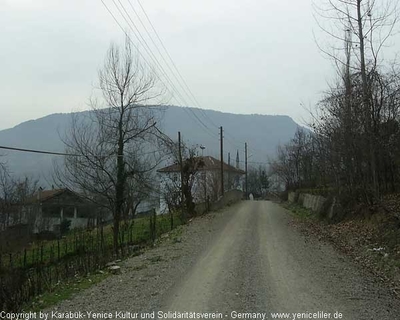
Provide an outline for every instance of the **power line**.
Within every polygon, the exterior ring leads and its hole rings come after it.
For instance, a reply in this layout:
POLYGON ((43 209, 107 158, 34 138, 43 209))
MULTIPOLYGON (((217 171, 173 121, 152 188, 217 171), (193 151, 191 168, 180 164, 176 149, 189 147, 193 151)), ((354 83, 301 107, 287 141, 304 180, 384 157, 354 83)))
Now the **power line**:
MULTIPOLYGON (((178 83, 185 93, 194 104, 200 107, 202 106, 198 101, 180 72, 174 61, 168 51, 162 40, 150 19, 145 9, 139 0, 137 1, 153 31, 165 52, 170 62, 177 74, 178 74, 179 78, 176 76, 174 71, 170 68, 169 64, 166 60, 155 42, 150 34, 136 10, 133 6, 130 0, 128 2, 141 24, 155 47, 166 65, 178 83)), ((220 129, 209 116, 205 113, 203 109, 199 109, 204 118, 208 120, 215 128, 220 129)), ((198 120, 201 121, 197 116, 192 109, 189 109, 198 120)))
POLYGON ((58 152, 50 151, 38 150, 21 148, 5 146, 0 146, 0 149, 10 150, 13 151, 26 152, 35 153, 52 155, 65 156, 80 156, 78 155, 70 154, 58 152))
MULTIPOLYGON (((140 1, 141 0, 137 0, 137 1, 143 12, 146 18, 152 29, 170 61, 175 70, 184 84, 186 88, 189 92, 195 103, 199 106, 201 106, 200 104, 192 92, 190 88, 180 72, 166 47, 150 19, 146 11, 140 1)), ((133 6, 130 0, 128 0, 133 10, 142 24, 147 33, 150 38, 151 40, 152 38, 140 18, 133 6)), ((202 110, 200 109, 204 117, 209 119, 209 120, 214 127, 219 128, 219 126, 215 124, 211 118, 202 110)), ((154 45, 158 50, 158 48, 152 39, 154 45)), ((163 57, 163 56, 159 50, 160 55, 163 57)), ((165 62, 166 62, 164 58, 163 58, 165 62)))
MULTIPOLYGON (((114 0, 112 0, 117 9, 134 34, 137 39, 140 43, 144 43, 145 47, 144 47, 147 53, 155 63, 162 72, 165 77, 169 83, 173 88, 174 92, 178 94, 185 104, 188 105, 185 99, 180 92, 176 87, 161 64, 156 57, 149 46, 130 16, 125 7, 120 0, 118 1, 125 13, 128 18, 131 22, 135 29, 137 33, 136 34, 131 25, 119 8, 114 0)), ((211 131, 205 123, 200 119, 197 116, 191 109, 189 109, 200 123, 208 130, 211 131)), ((167 64, 168 68, 170 66, 167 64)))
MULTIPOLYGON (((175 72, 171 69, 170 65, 167 61, 145 25, 142 20, 140 16, 132 4, 130 0, 128 2, 143 28, 167 67, 177 82, 184 92, 194 104, 200 105, 196 98, 193 94, 180 72, 160 37, 153 25, 140 1, 139 4, 146 17, 146 18, 164 50, 169 60, 177 74, 178 74, 179 78, 176 76, 175 72)), ((203 110, 200 109, 204 117, 209 119, 209 120, 216 128, 220 128, 212 121, 212 119, 205 114, 203 110)), ((135 29, 140 33, 138 29, 135 24, 135 29)), ((143 40, 145 39, 140 35, 143 40)))
MULTIPOLYGON (((175 86, 166 72, 152 51, 129 15, 121 1, 119 0, 118 1, 126 14, 136 29, 137 33, 136 34, 131 25, 119 7, 114 0, 112 0, 115 6, 120 14, 134 34, 139 43, 142 43, 138 35, 139 34, 143 41, 145 50, 151 59, 163 74, 167 81, 173 89, 173 91, 179 95, 181 101, 183 101, 185 105, 188 105, 185 98, 181 94, 179 90, 175 86)), ((149 67, 151 68, 150 64, 140 51, 139 51, 137 47, 118 21, 115 16, 103 0, 101 0, 104 6, 126 36, 128 40, 132 43, 137 50, 140 55, 144 60, 149 67)), ((206 132, 213 137, 217 136, 208 127, 193 111, 194 110, 189 109, 189 110, 202 126, 207 130, 206 132)), ((168 88, 164 82, 158 75, 158 77, 167 89, 168 88)), ((184 108, 185 113, 186 113, 190 116, 187 110, 184 108)))
MULTIPOLYGON (((80 154, 66 153, 51 151, 40 150, 34 149, 30 149, 14 147, 6 146, 0 146, 0 149, 8 150, 13 151, 24 152, 42 154, 50 155, 65 156, 83 157, 86 155, 80 154)), ((164 151, 163 149, 157 149, 159 150, 155 150, 148 152, 141 152, 140 155, 144 155, 153 154, 164 151)), ((169 156, 170 153, 165 154, 169 156)), ((112 154, 107 155, 109 156, 114 155, 112 154)), ((125 155, 127 154, 123 155, 121 156, 127 156, 125 155)), ((114 154, 118 156, 120 155, 114 154)), ((102 157, 106 157, 108 156, 104 156, 102 157)), ((100 159, 100 156, 96 156, 99 157, 100 159)))
MULTIPOLYGON (((139 0, 137 1, 147 20, 168 58, 170 62, 169 64, 152 37, 130 0, 127 0, 129 4, 149 38, 158 52, 161 58, 172 75, 186 96, 196 105, 201 106, 177 67, 175 63, 150 19, 145 9, 139 0), (172 65, 174 69, 179 77, 177 77, 175 73, 171 68, 170 64, 172 65)), ((148 44, 135 23, 130 16, 127 10, 120 0, 117 2, 121 5, 121 9, 117 4, 115 0, 112 0, 120 14, 134 34, 139 43, 143 44, 145 50, 167 81, 172 88, 171 93, 174 92, 179 96, 179 100, 175 97, 179 101, 183 101, 184 105, 188 105, 186 100, 177 88, 148 44)), ((198 116, 192 108, 187 108, 183 107, 184 111, 190 118, 194 117, 197 125, 201 125, 200 127, 209 135, 213 138, 218 135, 206 125, 198 116)), ((101 0, 104 6, 117 24, 127 37, 137 50, 137 47, 118 21, 115 16, 103 0, 101 0)), ((203 109, 199 108, 200 113, 206 121, 212 124, 215 128, 219 128, 203 109)), ((233 146, 241 148, 242 143, 237 141, 233 136, 226 132, 226 134, 233 138, 227 138, 227 142, 233 146)), ((138 52, 147 64, 151 67, 151 66, 138 49, 138 52)), ((158 77, 165 86, 167 88, 166 84, 158 77)))
MULTIPOLYGON (((260 164, 264 164, 269 165, 269 162, 265 162, 251 161, 247 161, 247 163, 260 164)), ((241 163, 245 163, 245 161, 240 160, 239 162, 241 163)))

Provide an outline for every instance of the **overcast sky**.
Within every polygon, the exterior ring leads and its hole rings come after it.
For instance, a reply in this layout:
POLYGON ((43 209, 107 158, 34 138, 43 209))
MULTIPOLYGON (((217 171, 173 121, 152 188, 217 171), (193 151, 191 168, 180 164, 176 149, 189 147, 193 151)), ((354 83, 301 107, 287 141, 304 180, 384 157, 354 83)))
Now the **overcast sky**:
MULTIPOLYGON (((311 0, 254 0, 244 1, 222 0, 141 0, 142 4, 181 73, 200 104, 203 108, 235 113, 286 114, 301 122, 308 114, 299 104, 315 103, 326 84, 334 75, 332 63, 323 57, 314 42, 313 33, 317 28, 312 15, 311 0)), ((2 34, 0 41, 0 58, 1 68, 0 79, 1 105, 0 129, 11 127, 23 121, 38 118, 52 113, 84 110, 97 78, 97 71, 102 64, 107 49, 111 41, 122 42, 124 35, 100 0, 0 0, 0 27, 2 34)), ((127 23, 121 18, 112 0, 104 0, 125 29, 129 30, 127 23)), ((127 0, 120 0, 143 33, 147 37, 127 0)), ((132 5, 146 22, 137 0, 130 0, 132 5)))

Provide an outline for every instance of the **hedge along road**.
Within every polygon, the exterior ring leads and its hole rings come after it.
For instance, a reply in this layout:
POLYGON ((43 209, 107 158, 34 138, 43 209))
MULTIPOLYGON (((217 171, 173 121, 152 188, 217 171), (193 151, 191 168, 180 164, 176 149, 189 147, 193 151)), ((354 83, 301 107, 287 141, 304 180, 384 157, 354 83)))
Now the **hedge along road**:
MULTIPOLYGON (((288 212, 276 204, 262 201, 246 201, 232 208, 226 215, 226 222, 196 261, 193 266, 166 296, 161 310, 181 313, 187 311, 200 312, 197 316, 202 317, 205 313, 212 312, 211 316, 233 319, 238 318, 273 318, 273 313, 291 313, 289 318, 346 319, 400 319, 400 304, 378 283, 364 274, 346 257, 336 252, 333 248, 314 239, 307 239, 288 223, 290 218, 288 212)), ((172 313, 169 318, 177 315, 172 313)))
MULTIPOLYGON (((141 255, 122 262, 121 274, 113 276, 46 311, 56 310, 60 312, 76 311, 99 312, 111 312, 117 317, 116 312, 129 312, 133 313, 154 312, 156 317, 173 318, 186 312, 198 312, 197 316, 219 316, 225 319, 255 319, 272 318, 271 312, 303 313, 305 319, 330 319, 334 319, 335 312, 343 315, 341 319, 363 320, 368 319, 399 319, 400 303, 383 285, 368 273, 363 271, 348 257, 335 251, 332 246, 300 233, 290 222, 291 218, 288 212, 276 204, 264 201, 245 201, 238 204, 196 219, 181 229, 177 229, 154 248, 141 255)), ((292 314, 280 319, 294 319, 292 314)))

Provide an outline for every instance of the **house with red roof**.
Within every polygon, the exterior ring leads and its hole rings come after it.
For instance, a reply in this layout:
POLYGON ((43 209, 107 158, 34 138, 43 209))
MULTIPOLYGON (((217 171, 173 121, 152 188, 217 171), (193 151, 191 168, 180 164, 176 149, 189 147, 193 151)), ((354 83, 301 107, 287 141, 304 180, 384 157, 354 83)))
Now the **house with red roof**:
MULTIPOLYGON (((192 159, 199 164, 196 171, 191 178, 192 195, 195 203, 203 203, 207 201, 215 202, 221 195, 221 161, 211 156, 199 156, 192 159)), ((157 169, 160 179, 160 213, 164 213, 169 212, 168 198, 175 197, 175 201, 180 201, 181 169, 179 163, 174 163, 158 170, 157 169)), ((224 184, 224 191, 227 192, 231 190, 243 190, 244 176, 246 172, 239 168, 239 162, 238 160, 235 167, 224 162, 223 164, 224 184)))

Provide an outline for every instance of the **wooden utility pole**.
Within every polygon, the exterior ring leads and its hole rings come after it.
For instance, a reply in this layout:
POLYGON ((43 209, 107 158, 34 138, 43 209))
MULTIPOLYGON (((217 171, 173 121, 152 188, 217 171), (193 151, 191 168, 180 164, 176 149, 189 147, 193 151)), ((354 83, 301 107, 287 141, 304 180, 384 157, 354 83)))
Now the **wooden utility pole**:
MULTIPOLYGON (((231 190, 231 186, 230 171, 230 167, 229 170, 227 174, 228 180, 227 185, 228 191, 231 190)), ((232 165, 231 164, 230 157, 230 152, 228 152, 228 166, 232 165)))
POLYGON ((181 206, 182 214, 183 218, 185 216, 184 209, 184 199, 183 180, 183 164, 181 146, 181 134, 182 133, 178 132, 178 152, 179 160, 180 174, 181 180, 180 178, 181 186, 180 185, 181 193, 181 206))
POLYGON ((247 143, 245 143, 245 199, 248 199, 248 177, 247 160, 247 143))
POLYGON ((221 125, 220 130, 220 153, 221 171, 221 194, 223 197, 224 193, 224 172, 223 167, 224 169, 223 156, 223 128, 221 125))

